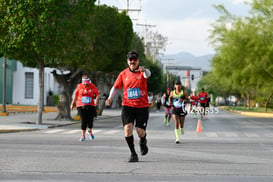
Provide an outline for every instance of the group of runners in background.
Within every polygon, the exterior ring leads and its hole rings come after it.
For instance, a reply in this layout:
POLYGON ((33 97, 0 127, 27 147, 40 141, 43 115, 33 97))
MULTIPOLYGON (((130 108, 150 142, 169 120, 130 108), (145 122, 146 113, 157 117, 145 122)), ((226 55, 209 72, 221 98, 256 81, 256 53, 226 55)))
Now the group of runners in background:
POLYGON ((180 143, 180 136, 184 134, 184 125, 185 117, 188 113, 189 112, 195 115, 197 117, 199 113, 201 119, 206 118, 207 118, 207 115, 210 102, 210 98, 208 94, 205 90, 206 89, 202 88, 200 93, 197 96, 196 92, 192 93, 189 97, 187 94, 182 85, 180 80, 176 80, 174 87, 174 91, 169 88, 168 87, 166 93, 164 93, 161 99, 161 103, 164 105, 165 111, 165 116, 163 121, 165 125, 170 126, 170 121, 172 116, 173 117, 175 128, 175 134, 176 138, 175 143, 180 143))

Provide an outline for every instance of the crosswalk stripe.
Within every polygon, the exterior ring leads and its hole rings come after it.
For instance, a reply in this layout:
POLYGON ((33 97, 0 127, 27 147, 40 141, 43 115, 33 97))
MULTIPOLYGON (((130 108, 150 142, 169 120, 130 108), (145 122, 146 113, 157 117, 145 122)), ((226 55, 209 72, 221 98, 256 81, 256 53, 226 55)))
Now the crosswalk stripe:
POLYGON ((273 134, 272 133, 268 133, 264 135, 267 137, 273 137, 273 134))
POLYGON ((238 134, 231 132, 226 132, 225 135, 227 137, 238 137, 238 134))
POLYGON ((249 133, 245 132, 244 135, 246 135, 248 137, 259 137, 257 134, 253 133, 249 133))
POLYGON ((110 131, 106 131, 105 134, 115 134, 119 132, 119 130, 108 130, 110 131))
POLYGON ((64 132, 64 134, 70 134, 79 133, 81 131, 77 129, 78 130, 72 130, 64 132))
MULTIPOLYGON (((199 138, 203 136, 203 137, 214 138, 224 137, 231 138, 245 137, 252 138, 264 137, 271 138, 273 137, 273 134, 271 133, 264 133, 259 135, 259 134, 248 132, 237 133, 235 132, 204 132, 204 131, 198 135, 197 136, 196 132, 190 131, 186 131, 184 137, 190 137, 199 138)), ((82 131, 79 129, 48 129, 50 130, 42 131, 42 133, 49 134, 57 133, 62 134, 67 134, 65 135, 72 134, 78 134, 82 131)), ((93 129, 93 132, 95 135, 98 134, 108 135, 123 134, 123 130, 115 129, 108 130, 106 129, 93 129)))
POLYGON ((49 133, 47 134, 60 132, 65 131, 62 129, 52 129, 54 130, 50 130, 43 132, 45 133, 49 133))
POLYGON ((93 133, 99 133, 103 131, 98 129, 93 129, 93 133))
POLYGON ((209 137, 217 137, 218 136, 217 133, 213 132, 208 132, 205 134, 209 137))

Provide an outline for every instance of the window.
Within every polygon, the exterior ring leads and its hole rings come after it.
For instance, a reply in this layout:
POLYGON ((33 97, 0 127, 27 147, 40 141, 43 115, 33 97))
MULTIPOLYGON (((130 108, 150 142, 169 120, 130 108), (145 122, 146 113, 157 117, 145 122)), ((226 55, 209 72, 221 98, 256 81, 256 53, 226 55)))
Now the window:
POLYGON ((34 81, 34 73, 32 72, 26 72, 25 75, 25 98, 28 99, 33 99, 34 81))

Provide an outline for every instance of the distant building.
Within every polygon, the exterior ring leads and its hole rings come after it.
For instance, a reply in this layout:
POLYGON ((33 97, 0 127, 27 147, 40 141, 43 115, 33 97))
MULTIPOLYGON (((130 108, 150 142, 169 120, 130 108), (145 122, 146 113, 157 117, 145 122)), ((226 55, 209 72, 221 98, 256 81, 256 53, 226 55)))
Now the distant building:
POLYGON ((200 67, 184 66, 173 65, 171 66, 165 66, 165 71, 169 71, 171 73, 175 75, 181 79, 182 83, 185 87, 194 91, 196 90, 196 85, 197 83, 201 78, 203 74, 203 72, 200 67), (194 79, 192 81, 192 74, 194 79))

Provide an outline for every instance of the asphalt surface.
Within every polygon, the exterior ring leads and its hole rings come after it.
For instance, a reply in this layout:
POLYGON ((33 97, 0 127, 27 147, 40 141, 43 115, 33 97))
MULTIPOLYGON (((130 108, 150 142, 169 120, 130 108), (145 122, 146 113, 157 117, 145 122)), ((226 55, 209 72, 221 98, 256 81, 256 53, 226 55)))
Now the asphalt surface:
MULTIPOLYGON (((170 126, 165 126, 162 121, 164 113, 162 108, 160 112, 151 111, 147 128, 147 134, 149 150, 149 154, 141 157, 138 143, 139 139, 135 134, 135 145, 140 161, 136 163, 128 163, 129 151, 124 138, 124 132, 121 125, 120 110, 107 110, 95 120, 93 131, 95 135, 95 140, 88 139, 84 142, 79 142, 80 133, 80 123, 57 127, 60 121, 52 121, 55 125, 49 122, 56 117, 56 113, 45 113, 43 119, 43 125, 54 128, 39 129, 29 132, 5 133, 0 134, 0 181, 19 181, 37 181, 41 182, 50 181, 123 181, 152 181, 176 181, 197 182, 201 181, 214 182, 226 182, 230 181, 243 182, 273 182, 272 174, 273 166, 272 155, 273 149, 272 130, 273 126, 272 119, 247 117, 221 110, 217 113, 210 114, 207 119, 202 120, 202 132, 198 133, 195 131, 198 118, 190 114, 186 117, 185 126, 185 133, 181 138, 181 144, 175 144, 174 127, 173 119, 170 126)), ((28 114, 20 114, 19 123, 26 122, 35 122, 36 114, 35 113, 27 119, 28 114)))
MULTIPOLYGON (((19 113, 12 113, 7 116, 0 116, 0 133, 14 132, 21 131, 28 131, 35 130, 44 129, 62 126, 69 125, 76 123, 80 122, 78 121, 58 120, 54 119, 57 117, 57 112, 49 112, 43 113, 42 118, 42 124, 39 125, 35 123, 37 123, 37 119, 38 117, 36 112, 25 112, 27 113, 21 112, 22 113, 17 112, 19 113)), ((118 109, 109 109, 105 108, 102 114, 102 115, 94 119, 98 120, 107 118, 112 117, 120 116, 122 110, 118 109)), ((273 118, 273 113, 263 113, 251 112, 233 111, 229 111, 239 115, 248 116, 252 117, 256 117, 273 118)), ((72 111, 71 114, 72 117, 76 115, 76 111, 72 111)), ((155 109, 151 110, 155 112, 155 109)))

